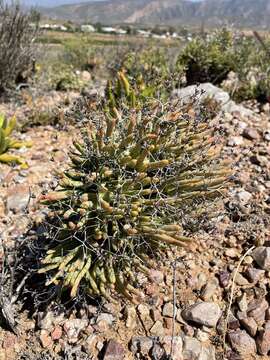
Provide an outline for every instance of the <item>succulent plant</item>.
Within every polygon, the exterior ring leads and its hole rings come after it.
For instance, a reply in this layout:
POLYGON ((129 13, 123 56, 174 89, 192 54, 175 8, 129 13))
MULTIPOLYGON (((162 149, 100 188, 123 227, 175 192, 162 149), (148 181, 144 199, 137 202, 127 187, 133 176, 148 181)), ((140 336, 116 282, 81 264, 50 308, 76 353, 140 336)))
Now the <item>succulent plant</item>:
POLYGON ((0 162, 7 163, 14 163, 19 165, 23 168, 27 168, 27 163, 21 157, 14 155, 9 154, 7 153, 9 149, 18 149, 22 147, 30 147, 32 143, 28 142, 21 142, 15 139, 10 138, 10 135, 14 129, 16 125, 16 118, 14 115, 9 121, 2 115, 0 115, 0 162))
MULTIPOLYGON (((112 299, 113 294, 117 292, 134 302, 138 301, 142 295, 138 288, 137 273, 142 272, 149 275, 150 257, 159 253, 168 246, 189 246, 191 239, 184 232, 185 219, 191 215, 199 217, 201 212, 205 210, 205 201, 221 196, 223 186, 230 174, 227 162, 219 162, 220 147, 215 145, 214 131, 209 124, 210 119, 202 118, 201 113, 191 104, 181 105, 177 102, 163 104, 158 101, 144 101, 137 109, 125 100, 132 90, 122 75, 119 82, 125 87, 122 107, 119 98, 115 110, 102 112, 82 135, 82 142, 74 141, 74 148, 70 153, 70 167, 59 176, 59 183, 55 191, 42 196, 41 202, 49 207, 49 235, 52 240, 48 244, 47 254, 41 261, 42 265, 38 273, 50 273, 47 285, 53 284, 61 288, 71 289, 71 297, 75 297, 80 287, 93 296, 101 296, 112 299)), ((108 104, 108 108, 112 108, 112 104, 108 104)))
POLYGON ((117 63, 114 68, 114 71, 124 71, 129 80, 131 80, 133 86, 139 87, 140 93, 144 96, 160 98, 163 100, 167 99, 172 90, 180 83, 179 72, 173 72, 174 64, 173 57, 168 48, 164 49, 157 47, 142 46, 134 49, 128 49, 128 51, 120 57, 121 61, 117 58, 117 63))

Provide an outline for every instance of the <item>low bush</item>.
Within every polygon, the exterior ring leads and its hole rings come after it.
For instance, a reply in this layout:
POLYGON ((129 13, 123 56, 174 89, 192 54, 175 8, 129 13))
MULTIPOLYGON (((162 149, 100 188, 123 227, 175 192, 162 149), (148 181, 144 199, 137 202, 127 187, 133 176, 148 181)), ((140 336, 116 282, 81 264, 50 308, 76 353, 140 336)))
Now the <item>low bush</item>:
POLYGON ((31 15, 23 12, 19 4, 6 2, 4 0, 0 0, 0 92, 2 92, 9 88, 14 86, 17 82, 25 81, 33 69, 34 63, 35 48, 33 43, 36 35, 36 27, 30 27, 31 15))

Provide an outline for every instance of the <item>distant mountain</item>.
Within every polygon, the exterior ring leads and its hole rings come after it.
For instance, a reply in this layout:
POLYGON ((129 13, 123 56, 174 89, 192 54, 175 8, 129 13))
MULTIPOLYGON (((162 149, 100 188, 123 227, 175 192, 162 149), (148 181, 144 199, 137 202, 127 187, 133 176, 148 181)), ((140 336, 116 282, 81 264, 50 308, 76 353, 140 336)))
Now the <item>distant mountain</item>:
POLYGON ((42 7, 52 7, 69 4, 75 4, 96 1, 102 1, 100 0, 22 0, 21 2, 22 4, 27 6, 42 7))
POLYGON ((129 23, 150 24, 169 24, 176 25, 200 24, 204 22, 207 25, 213 25, 217 26, 225 24, 248 27, 263 27, 265 28, 270 26, 270 0, 204 0, 200 1, 180 0, 101 0, 97 1, 77 4, 63 5, 48 9, 43 9, 44 14, 54 18, 77 21, 75 22, 89 22, 93 23, 100 22, 104 24, 129 23))

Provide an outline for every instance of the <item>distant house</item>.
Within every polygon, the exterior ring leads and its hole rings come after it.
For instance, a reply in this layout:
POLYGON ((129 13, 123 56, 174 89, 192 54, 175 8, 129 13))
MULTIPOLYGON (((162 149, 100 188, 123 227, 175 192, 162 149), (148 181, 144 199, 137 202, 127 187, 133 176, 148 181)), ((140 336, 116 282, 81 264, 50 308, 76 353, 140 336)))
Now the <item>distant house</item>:
POLYGON ((116 33, 120 35, 124 35, 127 34, 127 30, 126 30, 119 28, 121 29, 117 29, 116 32, 116 33))
POLYGON ((85 25, 81 25, 81 31, 84 32, 89 33, 94 32, 96 31, 95 27, 89 24, 83 24, 85 25))
POLYGON ((41 30, 42 29, 57 30, 64 31, 68 31, 68 28, 66 26, 59 24, 44 24, 40 25, 41 30))
POLYGON ((102 27, 101 30, 106 33, 116 33, 117 31, 117 29, 112 27, 102 27))
POLYGON ((144 37, 150 37, 151 36, 151 32, 149 31, 142 30, 138 29, 137 32, 138 34, 144 37))
POLYGON ((152 37, 158 39, 166 39, 167 38, 166 34, 159 35, 157 34, 152 34, 152 37))
POLYGON ((106 33, 116 34, 120 35, 124 35, 127 34, 127 30, 122 29, 120 28, 106 27, 102 27, 101 30, 106 33))

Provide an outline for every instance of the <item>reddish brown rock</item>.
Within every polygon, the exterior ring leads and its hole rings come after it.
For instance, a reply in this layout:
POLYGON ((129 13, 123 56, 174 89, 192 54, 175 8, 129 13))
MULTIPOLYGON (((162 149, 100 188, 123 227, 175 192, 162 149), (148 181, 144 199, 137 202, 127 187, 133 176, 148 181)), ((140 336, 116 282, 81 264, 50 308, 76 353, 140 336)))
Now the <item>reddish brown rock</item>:
POLYGON ((225 271, 220 271, 219 275, 218 273, 219 282, 221 287, 224 288, 228 286, 230 280, 230 276, 231 276, 229 272, 225 271))
POLYGON ((124 360, 125 354, 125 350, 121 344, 113 340, 109 340, 109 341, 106 346, 105 351, 103 358, 103 360, 124 360))
POLYGON ((53 344, 53 341, 47 330, 41 330, 40 339, 41 343, 43 348, 48 349, 46 348, 51 348, 53 344))
POLYGON ((253 318, 259 326, 263 324, 265 320, 266 310, 267 310, 269 306, 268 302, 264 299, 254 299, 248 304, 248 308, 247 312, 248 316, 253 318))
POLYGON ((248 355, 255 354, 256 352, 256 344, 254 339, 249 335, 247 333, 245 330, 237 330, 229 333, 228 336, 230 342, 233 349, 234 350, 238 352, 242 355, 248 355))
POLYGON ((239 312, 238 311, 237 316, 242 326, 246 329, 249 334, 253 337, 256 335, 257 329, 258 327, 256 322, 253 318, 249 317, 248 317, 246 312, 239 312))
POLYGON ((56 326, 52 332, 51 331, 51 336, 52 340, 59 340, 62 336, 63 331, 62 330, 61 326, 56 326))
POLYGON ((248 268, 245 274, 249 281, 255 284, 261 279, 262 279, 265 273, 265 271, 260 269, 252 268, 248 268))
POLYGON ((259 331, 259 333, 257 339, 256 338, 257 347, 259 354, 263 355, 267 355, 270 351, 270 321, 268 321, 265 325, 264 329, 259 331))

